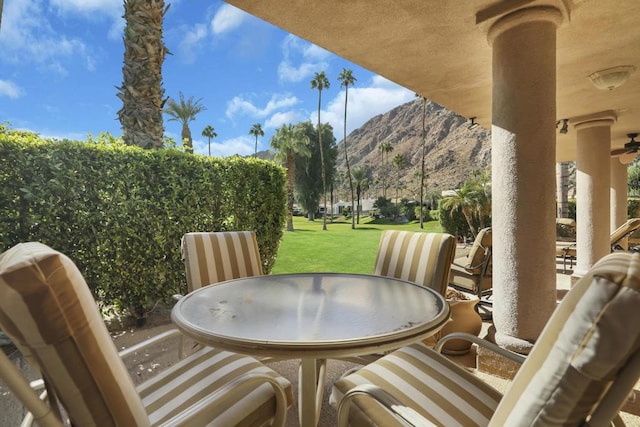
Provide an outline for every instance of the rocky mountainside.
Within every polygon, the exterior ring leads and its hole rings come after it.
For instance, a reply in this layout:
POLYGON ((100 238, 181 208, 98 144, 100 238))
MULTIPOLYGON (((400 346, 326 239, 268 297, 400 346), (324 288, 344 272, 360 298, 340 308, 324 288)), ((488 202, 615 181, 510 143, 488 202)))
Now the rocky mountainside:
MULTIPOLYGON (((419 179, 421 166, 422 128, 422 103, 419 98, 373 118, 347 136, 347 145, 351 169, 362 167, 368 169, 374 182, 372 189, 364 196, 373 198, 381 194, 381 177, 387 169, 389 187, 386 197, 395 197, 395 188, 399 176, 401 197, 419 198, 419 179), (379 144, 387 140, 394 149, 388 156, 388 163, 382 160, 379 144), (403 154, 407 163, 405 167, 399 170, 391 165, 393 157, 399 153, 403 154)), ((425 165, 428 178, 426 182, 426 192, 455 189, 470 176, 471 172, 478 169, 489 169, 491 157, 490 142, 490 132, 478 126, 469 130, 469 120, 427 100, 425 127, 427 151, 425 165)), ((340 172, 346 172, 343 141, 339 143, 338 168, 340 172)), ((340 130, 334 128, 334 134, 338 137, 340 130)))

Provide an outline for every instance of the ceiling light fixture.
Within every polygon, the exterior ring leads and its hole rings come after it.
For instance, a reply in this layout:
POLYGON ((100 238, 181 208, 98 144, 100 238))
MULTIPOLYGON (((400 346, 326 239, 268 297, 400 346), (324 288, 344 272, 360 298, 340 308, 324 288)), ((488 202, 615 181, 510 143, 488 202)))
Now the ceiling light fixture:
POLYGON ((470 117, 470 121, 471 121, 470 125, 468 127, 470 130, 475 128, 479 125, 475 121, 477 117, 473 116, 475 117, 470 117))
POLYGON ((559 131, 560 134, 567 134, 568 132, 568 119, 561 119, 556 122, 556 127, 557 129, 561 122, 562 124, 562 126, 560 130, 559 131))
POLYGON ((631 73, 635 71, 635 67, 630 65, 620 66, 595 72, 588 76, 595 87, 601 90, 612 90, 620 86, 626 82, 631 74, 631 73))

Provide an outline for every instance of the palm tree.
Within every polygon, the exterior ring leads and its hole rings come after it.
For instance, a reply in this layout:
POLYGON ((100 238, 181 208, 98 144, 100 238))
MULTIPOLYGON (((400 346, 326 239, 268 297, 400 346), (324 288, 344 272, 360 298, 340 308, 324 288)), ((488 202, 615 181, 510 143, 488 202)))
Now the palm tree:
POLYGON ((321 108, 322 90, 330 87, 330 83, 323 71, 319 73, 315 73, 315 77, 311 81, 311 89, 317 89, 319 94, 318 109, 318 119, 317 126, 318 140, 321 157, 321 166, 323 190, 324 201, 323 222, 323 230, 327 230, 326 221, 327 204, 326 185, 326 177, 324 153, 322 142, 322 134, 320 126, 320 114, 321 108))
POLYGON ((211 125, 207 125, 203 130, 202 132, 202 136, 208 138, 208 155, 211 156, 211 139, 217 137, 217 133, 216 135, 214 128, 211 125))
POLYGON ((473 179, 470 180, 470 184, 474 192, 473 196, 476 201, 476 213, 480 229, 485 228, 487 218, 491 216, 491 178, 489 170, 474 170, 472 173, 473 179))
POLYGON ((185 150, 187 152, 193 153, 193 143, 190 129, 189 128, 188 123, 195 120, 195 116, 207 108, 200 104, 203 99, 194 100, 193 96, 189 97, 186 101, 182 92, 179 92, 179 103, 170 97, 167 101, 167 105, 163 111, 171 117, 168 121, 179 121, 182 125, 182 130, 181 135, 185 150))
POLYGON ((294 231, 293 224, 294 191, 296 172, 296 155, 307 157, 312 156, 308 146, 309 140, 300 127, 289 124, 279 128, 271 139, 270 144, 275 151, 275 158, 285 165, 287 172, 287 202, 288 210, 286 231, 294 231))
POLYGON ((123 140, 125 144, 139 146, 145 148, 162 148, 164 131, 162 112, 164 104, 164 90, 162 86, 162 66, 165 56, 168 51, 163 41, 163 20, 167 9, 164 0, 151 1, 145 0, 124 0, 124 16, 126 23, 123 38, 124 43, 123 82, 118 89, 117 96, 124 104, 117 114, 123 130, 123 140))
POLYGON ((425 170, 426 148, 426 107, 427 99, 424 97, 416 93, 415 96, 420 98, 422 105, 422 152, 421 161, 420 184, 420 217, 419 221, 421 230, 424 227, 423 215, 424 203, 425 170))
MULTIPOLYGON (((351 195, 351 211, 354 212, 354 187, 350 169, 347 146, 347 116, 348 94, 348 89, 349 85, 354 86, 356 79, 353 75, 352 70, 348 70, 344 68, 337 79, 341 82, 341 87, 345 87, 345 96, 344 119, 344 135, 343 139, 345 160, 351 195)), ((352 214, 352 229, 355 229, 355 218, 352 214)))
POLYGON ((356 211, 357 218, 357 224, 359 224, 360 206, 360 202, 362 193, 368 189, 369 185, 369 180, 367 171, 363 168, 355 168, 353 171, 353 179, 355 180, 356 188, 357 207, 356 211))
POLYGON ((257 123, 253 124, 251 130, 250 128, 249 134, 255 136, 255 144, 254 157, 257 157, 257 153, 258 137, 260 137, 264 136, 264 132, 261 126, 261 124, 257 123))
POLYGON ((465 181, 459 189, 455 190, 455 194, 445 198, 442 204, 443 208, 451 211, 449 212, 459 211, 463 214, 474 239, 476 235, 476 229, 474 225, 473 216, 477 209, 477 189, 475 184, 471 181, 465 181))
POLYGON ((393 158, 392 162, 393 166, 397 168, 396 191, 396 204, 399 204, 399 193, 398 195, 399 190, 401 174, 402 170, 406 164, 406 160, 404 154, 398 153, 393 158))
POLYGON ((388 159, 389 153, 393 152, 393 147, 389 141, 383 141, 379 143, 378 148, 381 153, 383 166, 382 175, 383 195, 386 199, 386 186, 387 188, 386 179, 386 175, 388 171, 388 159), (386 156, 386 162, 384 161, 386 156))

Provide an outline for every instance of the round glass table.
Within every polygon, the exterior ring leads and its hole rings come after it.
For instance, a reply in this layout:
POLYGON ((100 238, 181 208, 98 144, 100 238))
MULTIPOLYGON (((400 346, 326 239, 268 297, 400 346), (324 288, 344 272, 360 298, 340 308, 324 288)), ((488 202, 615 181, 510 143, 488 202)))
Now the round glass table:
POLYGON ((324 361, 329 358, 340 359, 386 352, 435 334, 449 320, 449 306, 441 295, 428 288, 397 279, 370 275, 331 273, 303 273, 299 274, 257 276, 227 281, 195 290, 180 300, 172 310, 172 320, 185 334, 205 344, 245 354, 282 359, 301 359, 299 383, 299 414, 302 427, 316 425, 324 386, 324 361))

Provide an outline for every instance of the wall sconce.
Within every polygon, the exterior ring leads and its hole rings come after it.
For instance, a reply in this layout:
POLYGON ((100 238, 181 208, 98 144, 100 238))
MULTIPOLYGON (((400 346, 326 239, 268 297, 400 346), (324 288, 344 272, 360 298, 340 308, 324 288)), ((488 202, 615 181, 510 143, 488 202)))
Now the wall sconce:
POLYGON ((556 127, 557 129, 560 124, 562 121, 562 126, 559 132, 561 134, 567 134, 568 132, 568 119, 561 119, 556 122, 556 127))
POLYGON ((475 121, 477 117, 473 116, 475 117, 470 117, 470 121, 471 121, 469 126, 468 127, 470 130, 475 128, 479 125, 475 121))
POLYGON ((595 87, 601 90, 612 90, 620 86, 626 82, 631 74, 631 73, 635 71, 635 67, 630 65, 625 66, 619 66, 595 72, 588 76, 595 87))

